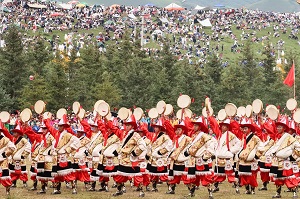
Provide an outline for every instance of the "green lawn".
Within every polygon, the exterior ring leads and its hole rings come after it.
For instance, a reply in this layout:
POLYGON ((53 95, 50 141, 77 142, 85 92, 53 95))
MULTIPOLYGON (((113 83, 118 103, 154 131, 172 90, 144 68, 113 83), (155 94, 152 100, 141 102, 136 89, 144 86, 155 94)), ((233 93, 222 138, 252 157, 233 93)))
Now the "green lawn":
MULTIPOLYGON (((269 42, 274 46, 275 50, 276 57, 277 59, 277 43, 281 38, 285 42, 284 49, 283 49, 286 55, 290 52, 294 51, 299 53, 299 45, 296 40, 290 39, 288 37, 290 32, 290 28, 287 28, 287 34, 283 34, 280 31, 280 37, 273 37, 273 31, 272 24, 270 28, 262 29, 261 31, 248 29, 243 32, 247 33, 251 33, 256 32, 256 37, 260 37, 268 35, 267 33, 270 32, 272 33, 269 37, 269 41, 259 42, 254 42, 252 48, 256 58, 260 59, 262 57, 262 53, 265 45, 269 42)), ((233 41, 230 37, 225 37, 220 43, 220 49, 218 53, 223 55, 223 62, 227 61, 233 64, 237 64, 238 60, 242 53, 231 52, 231 46, 233 45, 233 41), (221 47, 222 43, 224 46, 224 52, 221 51, 221 47)), ((67 30, 65 31, 54 31, 50 33, 45 34, 41 28, 36 34, 40 34, 44 37, 47 37, 49 40, 54 34, 60 36, 59 42, 62 43, 64 40, 64 34, 71 32, 67 30)), ((240 41, 241 38, 242 30, 237 30, 235 24, 232 27, 233 34, 235 34, 238 39, 238 44, 243 45, 247 40, 240 41)), ((78 33, 84 33, 89 34, 94 33, 95 36, 100 32, 104 32, 104 28, 95 28, 97 29, 83 30, 78 30, 78 33)), ((150 40, 150 42, 143 47, 154 48, 161 48, 158 44, 150 40)), ((212 31, 209 27, 202 30, 207 34, 211 35, 212 31)), ((215 48, 218 42, 215 41, 211 41, 209 46, 215 48)), ((105 45, 110 45, 113 43, 109 40, 105 45)), ((30 30, 27 34, 34 35, 30 30)), ((166 35, 167 38, 171 39, 171 35, 166 35)), ((184 53, 187 51, 183 50, 181 51, 184 53)), ((250 35, 250 39, 254 36, 250 35)), ((242 50, 242 47, 237 48, 242 50)), ((147 35, 151 37, 149 33, 147 35)), ((201 41, 201 47, 203 44, 201 41)), ((192 42, 187 42, 190 43, 192 42)))

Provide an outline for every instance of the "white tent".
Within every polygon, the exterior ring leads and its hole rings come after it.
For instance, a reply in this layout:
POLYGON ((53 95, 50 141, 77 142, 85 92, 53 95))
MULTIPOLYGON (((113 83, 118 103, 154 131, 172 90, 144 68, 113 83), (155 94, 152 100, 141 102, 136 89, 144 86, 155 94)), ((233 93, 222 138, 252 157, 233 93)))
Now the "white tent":
POLYGON ((47 8, 47 6, 39 4, 29 4, 28 2, 28 6, 32 8, 42 9, 43 8, 47 8))
POLYGON ((5 4, 14 2, 11 0, 4 0, 2 3, 5 4))
POLYGON ((136 19, 136 18, 132 13, 127 16, 132 19, 136 19))
POLYGON ((202 21, 199 21, 202 26, 207 27, 211 27, 212 25, 209 19, 208 18, 202 21))
POLYGON ((169 11, 178 10, 184 10, 184 8, 174 3, 173 3, 169 4, 169 5, 164 8, 169 11))
POLYGON ((202 7, 198 5, 193 9, 196 10, 202 10, 206 7, 202 7))
POLYGON ((69 10, 72 9, 72 4, 60 3, 62 4, 57 4, 63 9, 69 10))
POLYGON ((164 23, 169 23, 168 19, 166 18, 160 18, 161 22, 164 23))

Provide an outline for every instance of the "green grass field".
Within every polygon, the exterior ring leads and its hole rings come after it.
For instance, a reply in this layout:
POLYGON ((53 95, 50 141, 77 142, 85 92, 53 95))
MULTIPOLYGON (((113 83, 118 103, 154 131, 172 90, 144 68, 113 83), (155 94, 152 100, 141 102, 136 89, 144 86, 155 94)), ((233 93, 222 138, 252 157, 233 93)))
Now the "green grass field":
MULTIPOLYGON (((11 194, 10 199, 31 199, 35 198, 52 199, 71 199, 75 198, 86 199, 103 199, 116 198, 125 199, 138 198, 139 192, 134 191, 135 187, 131 188, 129 183, 126 184, 126 188, 127 192, 121 196, 113 197, 112 194, 117 190, 114 188, 110 188, 110 192, 87 192, 84 188, 83 183, 79 183, 78 194, 74 195, 71 194, 71 189, 66 189, 63 183, 62 188, 62 195, 51 195, 53 188, 48 188, 47 194, 41 195, 37 195, 36 192, 30 191, 24 188, 21 188, 22 186, 20 181, 18 181, 18 187, 11 190, 11 194)), ((260 199, 272 198, 275 193, 275 186, 272 182, 268 185, 269 191, 259 191, 256 189, 256 195, 248 195, 244 194, 245 190, 243 186, 240 190, 241 194, 236 194, 234 188, 227 182, 223 182, 225 183, 220 184, 220 191, 214 194, 214 198, 227 199, 238 199, 242 198, 247 199, 253 198, 260 199)), ((159 192, 145 192, 145 199, 152 199, 156 198, 163 199, 182 199, 187 198, 188 190, 186 186, 182 184, 176 187, 176 195, 169 195, 165 194, 167 187, 165 183, 158 186, 159 192)), ((208 198, 208 194, 206 188, 200 186, 199 190, 196 190, 196 196, 193 198, 208 198)), ((292 198, 292 193, 289 193, 282 191, 282 198, 292 198)), ((5 192, 3 187, 1 187, 0 192, 0 199, 5 198, 5 192)), ((32 185, 32 181, 28 181, 29 189, 32 185)), ((109 186, 111 186, 113 182, 112 179, 109 183, 109 186)), ((261 182, 259 181, 259 186, 261 186, 261 182)), ((282 190, 286 190, 285 186, 282 190)), ((99 185, 97 185, 97 186, 99 189, 99 185)))
MULTIPOLYGON (((250 34, 256 32, 255 36, 259 38, 263 36, 267 36, 269 31, 272 34, 268 36, 269 40, 261 42, 252 42, 252 48, 255 58, 260 59, 263 57, 262 53, 266 44, 269 42, 275 49, 275 58, 277 58, 277 53, 278 51, 277 47, 277 43, 281 38, 285 43, 283 48, 286 58, 289 53, 294 52, 299 54, 299 45, 296 40, 288 38, 291 29, 287 26, 287 33, 283 35, 281 30, 280 33, 280 37, 273 37, 273 24, 271 24, 271 27, 261 30, 261 31, 249 29, 243 31, 250 34)), ((231 52, 231 47, 233 44, 233 40, 228 37, 224 37, 220 42, 220 47, 218 53, 222 54, 223 62, 227 61, 232 64, 236 64, 240 59, 241 53, 231 52), (224 52, 221 51, 221 45, 224 45, 224 52)), ((60 36, 59 43, 64 43, 64 36, 66 33, 73 32, 68 30, 62 31, 55 30, 51 33, 43 33, 43 29, 39 29, 35 34, 39 34, 44 37, 51 39, 54 34, 60 36)), ((234 35, 236 35, 240 47, 237 48, 242 52, 242 45, 247 41, 241 39, 242 30, 237 30, 235 25, 232 25, 232 31, 234 35)), ((86 30, 78 30, 77 34, 78 33, 83 34, 92 34, 96 35, 100 32, 104 32, 104 29, 102 28, 98 28, 86 30)), ((150 41, 143 47, 150 48, 160 48, 157 42, 150 41)), ((200 32, 204 31, 207 35, 211 35, 212 31, 210 28, 205 28, 200 32)), ((210 41, 210 48, 215 48, 218 42, 214 41, 210 41)), ((115 45, 115 41, 109 41, 105 43, 107 46, 111 45, 115 45)), ((164 35, 171 40, 171 34, 164 35)), ((33 31, 28 31, 28 35, 33 35, 33 31)), ((149 32, 144 36, 149 36, 151 37, 149 32)), ((249 40, 254 37, 250 35, 249 40)), ((182 50, 182 54, 186 52, 185 50, 182 50)), ((201 46, 203 46, 203 42, 200 42, 201 46)), ((114 34, 111 32, 111 37, 114 34)), ((188 41, 188 44, 192 42, 188 41)), ((177 34, 177 39, 179 36, 177 34)))

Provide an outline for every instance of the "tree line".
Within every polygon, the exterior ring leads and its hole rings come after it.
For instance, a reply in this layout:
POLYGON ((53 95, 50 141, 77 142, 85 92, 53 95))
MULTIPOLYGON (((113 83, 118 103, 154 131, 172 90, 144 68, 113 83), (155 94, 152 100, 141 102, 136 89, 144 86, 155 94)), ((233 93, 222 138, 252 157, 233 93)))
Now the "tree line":
MULTIPOLYGON (((17 27, 11 27, 3 36, 6 44, 5 48, 0 49, 0 110, 12 111, 17 110, 22 110, 27 107, 32 108, 35 102, 40 99, 46 102, 48 111, 55 111, 63 107, 69 109, 74 101, 79 101, 85 110, 91 110, 97 100, 102 99, 109 103, 112 109, 117 109, 121 107, 140 107, 145 110, 155 106, 158 101, 162 100, 175 106, 179 94, 186 94, 195 99, 191 106, 191 111, 200 115, 206 95, 212 99, 212 106, 216 112, 224 107, 226 103, 231 102, 238 106, 251 104, 253 100, 259 98, 266 104, 274 104, 284 107, 287 100, 293 96, 293 90, 282 83, 292 64, 292 59, 297 62, 297 52, 288 52, 286 58, 288 62, 285 66, 285 73, 273 69, 276 65, 275 59, 271 54, 271 48, 269 44, 265 46, 262 58, 257 58, 252 49, 252 44, 249 40, 244 46, 238 61, 226 67, 222 66, 219 58, 216 54, 212 54, 203 68, 190 64, 186 61, 177 61, 176 57, 169 52, 169 44, 166 40, 158 58, 141 51, 138 43, 131 42, 127 34, 118 47, 110 45, 105 54, 101 54, 95 45, 86 47, 80 51, 81 56, 77 58, 75 48, 71 53, 71 57, 57 51, 55 55, 45 47, 49 44, 41 37, 37 36, 30 46, 22 45, 22 35, 17 27), (263 66, 258 66, 257 62, 264 62, 263 66), (29 79, 30 75, 35 79, 29 79)), ((296 85, 300 85, 298 68, 296 63, 296 85)), ((300 94, 297 88, 297 95, 300 94)))

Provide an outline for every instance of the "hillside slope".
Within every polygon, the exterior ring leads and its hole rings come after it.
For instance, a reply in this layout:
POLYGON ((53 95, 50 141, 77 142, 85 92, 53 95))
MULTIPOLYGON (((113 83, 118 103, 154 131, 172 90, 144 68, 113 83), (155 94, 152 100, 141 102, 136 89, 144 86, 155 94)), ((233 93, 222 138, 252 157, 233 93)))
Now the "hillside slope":
POLYGON ((149 3, 153 4, 157 6, 163 7, 173 2, 178 4, 189 9, 193 8, 197 5, 204 6, 210 6, 214 7, 216 5, 223 5, 230 8, 238 8, 245 7, 251 9, 257 9, 266 11, 285 12, 300 12, 300 5, 294 0, 258 0, 260 1, 254 0, 211 0, 210 1, 204 0, 114 0, 110 1, 104 0, 86 0, 90 4, 102 4, 106 6, 114 4, 127 5, 131 5, 135 6, 148 4, 149 3))

